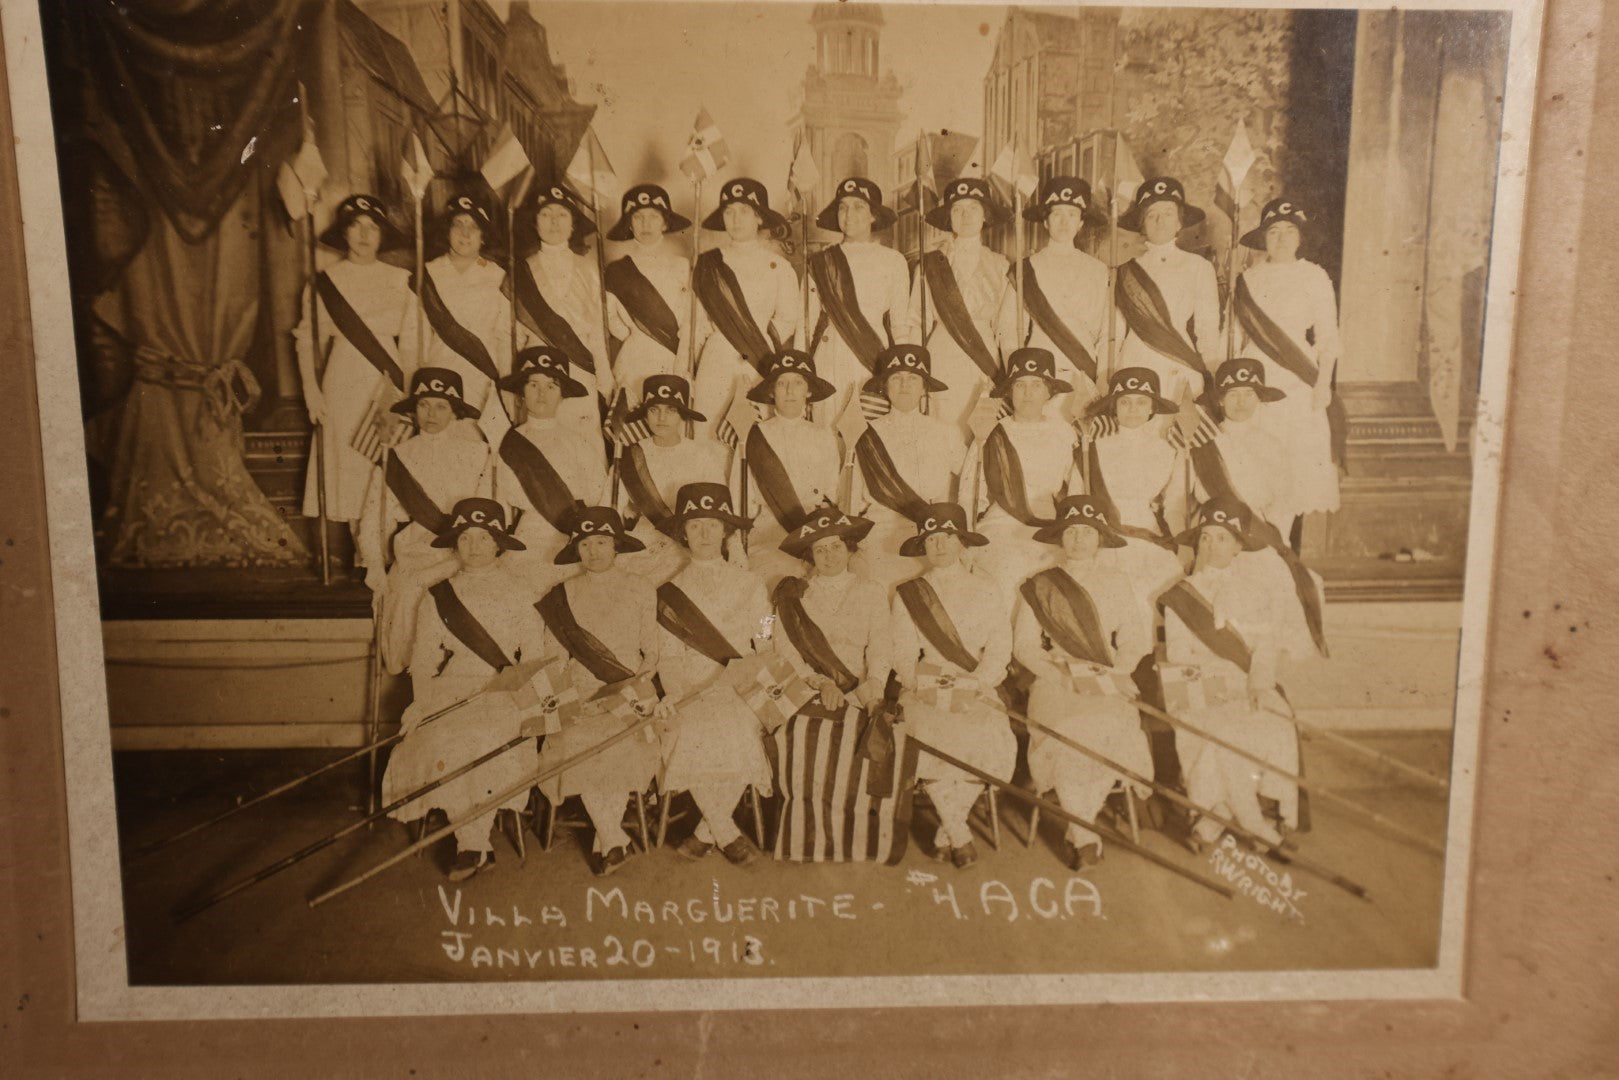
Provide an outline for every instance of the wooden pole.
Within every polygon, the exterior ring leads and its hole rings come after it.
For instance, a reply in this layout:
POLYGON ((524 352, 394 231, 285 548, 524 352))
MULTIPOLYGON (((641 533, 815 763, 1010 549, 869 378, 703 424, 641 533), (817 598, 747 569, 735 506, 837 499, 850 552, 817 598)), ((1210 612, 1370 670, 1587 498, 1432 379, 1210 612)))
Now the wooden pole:
MULTIPOLYGON (((919 251, 917 273, 919 288, 920 312, 917 330, 921 345, 925 348, 930 337, 927 313, 927 286, 924 263, 927 252, 926 241, 928 224, 926 220, 925 189, 922 183, 921 168, 923 142, 928 136, 923 132, 919 132, 915 158, 915 195, 917 210, 918 236, 919 251)), ((932 167, 932 156, 929 152, 929 166, 932 167)))

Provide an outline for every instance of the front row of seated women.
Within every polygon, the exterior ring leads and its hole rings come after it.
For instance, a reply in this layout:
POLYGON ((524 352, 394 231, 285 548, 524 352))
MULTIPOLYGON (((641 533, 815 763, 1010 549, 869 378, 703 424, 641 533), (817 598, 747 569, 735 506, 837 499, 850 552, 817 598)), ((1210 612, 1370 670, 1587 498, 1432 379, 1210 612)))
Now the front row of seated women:
MULTIPOLYGON (((1108 507, 1090 495, 1063 496, 1035 537, 1054 557, 1009 594, 973 560, 993 546, 955 502, 932 502, 919 509, 902 553, 926 567, 888 594, 850 562, 873 523, 827 504, 813 510, 778 545, 798 566, 769 593, 761 576, 726 559, 746 525, 724 484, 697 481, 679 488, 663 526, 689 559, 662 587, 625 566, 645 549, 610 505, 576 507, 550 563, 566 576, 538 593, 506 562, 531 550, 499 501, 461 498, 444 517, 430 548, 454 551, 454 565, 419 600, 409 668, 416 693, 384 778, 384 798, 391 803, 463 766, 476 766, 405 805, 393 815, 408 822, 439 808, 456 824, 452 879, 463 880, 490 862, 495 811, 525 806, 534 777, 551 805, 578 794, 594 828, 594 870, 611 874, 634 850, 622 823, 630 800, 657 782, 661 798, 689 791, 700 819, 679 853, 749 863, 758 853, 733 819, 744 798, 783 795, 774 853, 780 858, 899 860, 910 813, 879 814, 911 801, 907 775, 872 786, 883 755, 850 749, 876 738, 874 715, 899 705, 891 764, 908 754, 939 820, 929 853, 964 868, 978 858, 968 820, 985 782, 927 752, 933 748, 1010 784, 1018 767, 1019 743, 998 691, 1007 680, 1029 686, 1027 767, 1036 791, 1052 791, 1075 820, 1066 833, 1065 861, 1076 870, 1101 858, 1102 840, 1092 824, 1122 776, 1042 730, 1087 746, 1144 778, 1155 770, 1135 705, 1137 664, 1152 651, 1153 621, 1116 554, 1125 547, 1108 507), (831 760, 853 762, 841 805, 800 783, 791 755, 818 744, 831 760), (771 713, 737 673, 763 660, 801 688, 802 704, 790 718, 771 713)), ((1232 498, 1214 497, 1179 541, 1196 548, 1194 567, 1159 596, 1166 644, 1158 662, 1170 708, 1193 726, 1295 772, 1298 750, 1275 682, 1286 603, 1263 564, 1250 510, 1232 498)), ((1226 749, 1182 731, 1177 734, 1189 798, 1271 843, 1297 822, 1297 791, 1226 749), (1276 821, 1267 818, 1260 799, 1276 800, 1276 821)), ((1204 817, 1191 832, 1193 846, 1218 839, 1219 823, 1204 817)))

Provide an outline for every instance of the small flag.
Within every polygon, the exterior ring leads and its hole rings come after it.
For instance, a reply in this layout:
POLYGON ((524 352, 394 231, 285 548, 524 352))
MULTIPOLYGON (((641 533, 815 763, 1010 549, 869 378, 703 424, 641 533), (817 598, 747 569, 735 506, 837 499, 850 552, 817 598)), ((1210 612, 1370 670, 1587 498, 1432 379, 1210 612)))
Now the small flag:
POLYGON ((1067 668, 1069 687, 1072 693, 1082 696, 1115 696, 1127 699, 1137 697, 1139 690, 1131 676, 1103 665, 1079 661, 1068 661, 1067 668))
POLYGON ((397 414, 391 412, 392 406, 402 399, 403 395, 388 378, 382 377, 377 380, 376 386, 350 441, 351 448, 376 464, 380 464, 385 451, 396 445, 410 434, 410 424, 401 422, 397 414))
POLYGON ((680 164, 681 171, 694 182, 699 182, 716 174, 729 160, 729 152, 725 139, 705 107, 701 109, 694 123, 694 130, 688 141, 688 154, 680 164))
POLYGON ((1183 391, 1178 411, 1165 434, 1170 443, 1180 449, 1191 449, 1207 444, 1219 435, 1219 427, 1194 396, 1189 383, 1183 391))
POLYGON ((312 207, 321 186, 329 176, 316 142, 313 121, 306 121, 303 142, 291 161, 282 165, 277 176, 277 188, 291 220, 297 221, 312 211, 312 207))
POLYGON ((756 654, 732 661, 726 666, 725 676, 768 733, 776 731, 816 694, 784 656, 769 654, 756 654))
POLYGON ((571 678, 566 657, 559 656, 546 663, 530 676, 528 684, 540 699, 538 708, 523 718, 521 733, 528 736, 539 736, 555 734, 579 715, 581 702, 579 693, 571 678))
MULTIPOLYGON (((590 700, 607 704, 610 713, 627 726, 650 718, 658 700, 650 672, 602 687, 590 700)), ((650 727, 643 730, 648 741, 655 741, 658 735, 650 727)))
POLYGON ((1162 665, 1160 669, 1166 710, 1173 714, 1198 714, 1213 706, 1238 698, 1245 697, 1245 688, 1239 686, 1235 680, 1220 675, 1205 675, 1196 667, 1176 665, 1162 665))
POLYGON ((1026 150, 1019 148, 1014 151, 1012 144, 1006 144, 991 167, 991 175, 1009 189, 1014 189, 1025 197, 1033 196, 1038 183, 1038 173, 1026 150))
POLYGON ((802 199, 812 198, 820 177, 820 173, 809 147, 809 141, 801 130, 796 141, 794 157, 789 170, 788 187, 802 199))
MULTIPOLYGON (((852 454, 858 440, 868 427, 868 417, 867 412, 870 407, 866 401, 867 394, 863 392, 851 399, 837 419, 834 427, 842 439, 845 453, 852 454)), ((889 403, 879 395, 873 395, 881 399, 883 411, 877 415, 885 415, 890 409, 889 403)))
POLYGON ((923 190, 937 197, 939 193, 934 162, 932 135, 924 133, 919 136, 917 147, 917 158, 916 169, 918 182, 923 190))
POLYGON ((947 670, 940 665, 921 660, 914 671, 919 698, 929 706, 947 712, 964 712, 973 702, 984 699, 983 689, 976 677, 947 670))
POLYGON ((973 435, 976 443, 981 447, 995 426, 1007 413, 1001 411, 1006 404, 1003 400, 983 392, 984 388, 981 383, 976 389, 974 401, 969 408, 968 419, 969 429, 973 435))
POLYGON ((492 190, 498 192, 522 173, 533 167, 530 160, 509 123, 503 125, 487 158, 483 164, 480 171, 492 190))
POLYGON ((1113 177, 1117 203, 1120 208, 1127 207, 1133 200, 1137 190, 1145 180, 1122 134, 1116 136, 1113 177))
POLYGON ((413 199, 419 202, 425 194, 434 174, 419 136, 412 131, 409 139, 401 165, 401 176, 413 199))
POLYGON ((1243 121, 1239 120, 1237 127, 1222 163, 1222 169, 1217 184, 1215 202, 1231 219, 1236 220, 1240 211, 1242 185, 1247 174, 1257 159, 1243 121))
POLYGON ((620 388, 603 426, 604 435, 619 448, 623 448, 650 437, 651 433, 644 421, 629 421, 628 416, 630 411, 627 401, 627 390, 620 388))
POLYGON ((733 448, 744 442, 750 430, 758 421, 758 412, 753 402, 749 401, 746 395, 749 388, 747 378, 738 378, 735 384, 730 406, 719 422, 716 431, 717 437, 733 448))
POLYGON ((599 206, 608 206, 614 203, 620 192, 619 181, 592 127, 587 126, 585 133, 565 172, 565 179, 587 204, 594 203, 599 206))

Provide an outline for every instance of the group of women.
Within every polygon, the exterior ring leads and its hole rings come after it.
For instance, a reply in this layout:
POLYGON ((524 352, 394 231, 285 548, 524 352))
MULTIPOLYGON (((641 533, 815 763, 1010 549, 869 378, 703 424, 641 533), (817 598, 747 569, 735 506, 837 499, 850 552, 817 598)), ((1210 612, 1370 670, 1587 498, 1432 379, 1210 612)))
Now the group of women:
POLYGON ((441 247, 417 282, 376 255, 401 239, 377 198, 351 196, 322 240, 344 255, 310 284, 314 316, 296 332, 308 406, 321 442, 304 509, 349 522, 376 605, 384 662, 411 675, 416 694, 383 782, 388 802, 431 787, 397 813, 407 821, 442 808, 456 824, 458 880, 488 864, 495 811, 526 807, 531 776, 551 805, 578 794, 593 825, 596 872, 611 873, 632 853, 625 808, 645 791, 690 792, 698 823, 679 851, 748 862, 757 852, 733 820, 740 803, 774 801, 778 858, 898 860, 910 822, 911 780, 918 778, 938 821, 929 852, 962 867, 978 858, 967 820, 989 777, 1054 792, 1070 819, 1063 856, 1076 869, 1101 857, 1095 819, 1117 785, 1146 797, 1151 776, 1206 810, 1183 839, 1206 845, 1228 819, 1267 844, 1299 824, 1297 792, 1254 757, 1296 773, 1297 743, 1275 680, 1280 658, 1323 648, 1320 584, 1288 542, 1301 515, 1338 506, 1325 414, 1338 348, 1335 301, 1325 272, 1296 255, 1310 218, 1294 201, 1273 199, 1243 243, 1267 253, 1235 283, 1231 358, 1212 265, 1175 244, 1203 216, 1172 177, 1146 180, 1117 225, 1141 233, 1147 249, 1114 272, 1076 246, 1092 193, 1072 176, 1046 179, 1023 216, 1044 226, 1046 245, 1015 267, 981 242, 983 228, 1007 216, 985 180, 952 180, 926 220, 950 235, 911 268, 873 237, 895 221, 875 183, 850 176, 816 222, 840 238, 809 257, 804 283, 776 244, 786 225, 757 181, 728 180, 702 227, 724 238, 691 261, 666 238, 691 226, 657 185, 629 188, 606 239, 630 245, 601 272, 583 245, 596 226, 566 186, 542 186, 516 216, 532 241, 504 268, 490 256, 494 215, 476 195, 454 195, 438 223, 441 247), (1164 707, 1215 741, 1163 722, 1164 707))

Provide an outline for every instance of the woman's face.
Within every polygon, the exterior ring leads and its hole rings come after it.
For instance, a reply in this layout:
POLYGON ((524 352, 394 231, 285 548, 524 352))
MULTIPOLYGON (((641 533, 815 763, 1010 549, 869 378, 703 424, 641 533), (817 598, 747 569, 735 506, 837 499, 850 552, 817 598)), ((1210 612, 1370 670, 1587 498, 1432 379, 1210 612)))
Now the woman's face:
POLYGON ((1198 550, 1200 564, 1220 569, 1227 567, 1241 551, 1241 544, 1231 532, 1222 526, 1214 525, 1206 525, 1199 530, 1198 550))
POLYGON ((588 572, 601 573, 612 567, 616 557, 616 539, 610 535, 592 535, 584 538, 578 542, 577 548, 583 568, 588 572))
POLYGON ((455 216, 451 221, 448 233, 450 249, 453 255, 465 259, 473 258, 479 255, 483 242, 483 230, 475 218, 469 214, 462 213, 455 216))
POLYGON ((1247 387, 1236 387, 1225 392, 1221 400, 1223 414, 1227 420, 1240 423, 1249 420, 1255 413, 1260 403, 1257 393, 1254 389, 1247 387))
POLYGON ((468 570, 479 569, 493 563, 499 554, 499 549, 493 536, 488 530, 480 527, 465 528, 457 538, 455 550, 462 568, 468 570))
POLYGON ((957 237, 972 238, 980 235, 986 219, 985 207, 977 198, 962 198, 952 204, 950 211, 951 231, 957 237))
POLYGON ((811 557, 817 576, 828 577, 836 577, 846 570, 850 561, 851 553, 842 537, 835 536, 819 539, 811 548, 811 557))
POLYGON ((347 227, 344 233, 348 249, 348 260, 359 263, 367 263, 374 260, 380 247, 382 232, 380 225, 371 217, 362 215, 354 219, 347 227))
POLYGON ((911 412, 916 411, 926 390, 924 378, 918 373, 906 371, 898 371, 889 375, 886 381, 886 392, 893 411, 900 412, 911 412))
POLYGON ((682 435, 683 418, 675 406, 660 403, 651 405, 647 408, 645 416, 647 427, 655 439, 667 440, 672 437, 677 439, 682 435))
POLYGON ((422 397, 416 401, 414 411, 418 429, 425 434, 436 434, 444 430, 455 418, 453 407, 446 399, 435 397, 422 397))
POLYGON ((685 523, 684 530, 687 546, 694 561, 712 561, 721 557, 726 531, 725 523, 713 518, 699 518, 685 523))
POLYGON ((1120 427, 1130 429, 1139 428, 1148 422, 1153 414, 1153 404, 1150 398, 1137 393, 1126 393, 1115 398, 1115 411, 1120 427))
POLYGON ((757 212, 749 205, 739 202, 733 202, 726 205, 722 213, 722 220, 727 237, 734 243, 746 243, 756 239, 762 224, 762 220, 757 212))
POLYGON ((567 207, 557 203, 550 203, 540 208, 536 215, 536 230, 543 245, 555 247, 564 246, 571 240, 574 222, 573 214, 567 207))
POLYGON ((960 560, 963 549, 963 545, 959 537, 950 533, 941 532, 928 535, 923 541, 924 553, 928 566, 932 568, 940 568, 954 565, 960 560))
POLYGON ((1287 262, 1295 259, 1301 242, 1301 235, 1296 225, 1287 221, 1280 221, 1269 226, 1264 235, 1265 247, 1268 258, 1276 262, 1287 262))
POLYGON ((1077 562, 1089 561, 1101 547, 1101 536, 1097 529, 1088 525, 1071 525, 1064 530, 1061 536, 1061 543, 1066 559, 1077 562))
POLYGON ((795 373, 788 373, 777 377, 772 391, 775 410, 780 415, 790 419, 797 418, 803 415, 809 401, 809 385, 807 379, 795 373))
POLYGON ((558 382, 550 376, 542 374, 534 374, 528 378, 523 387, 523 399, 530 417, 545 419, 554 417, 563 398, 562 388, 558 382))
POLYGON ((1181 212, 1179 202, 1167 199, 1151 204, 1142 214, 1143 235, 1150 244, 1160 245, 1173 241, 1181 230, 1181 212))
POLYGON ((636 209, 632 215, 630 224, 634 238, 640 244, 650 246, 658 244, 664 236, 667 226, 665 218, 660 210, 649 208, 636 209))
POLYGON ((871 206, 862 198, 854 196, 845 196, 838 202, 837 217, 840 231, 846 240, 861 241, 868 239, 872 232, 874 216, 871 206))
POLYGON ((1043 414, 1044 408, 1051 396, 1051 392, 1044 378, 1037 376, 1025 376, 1014 380, 1011 389, 1011 399, 1014 416, 1020 420, 1038 420, 1043 414))
POLYGON ((1045 221, 1045 229, 1052 243, 1072 245, 1083 223, 1083 213, 1079 208, 1065 204, 1052 207, 1048 212, 1045 221))

